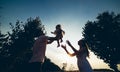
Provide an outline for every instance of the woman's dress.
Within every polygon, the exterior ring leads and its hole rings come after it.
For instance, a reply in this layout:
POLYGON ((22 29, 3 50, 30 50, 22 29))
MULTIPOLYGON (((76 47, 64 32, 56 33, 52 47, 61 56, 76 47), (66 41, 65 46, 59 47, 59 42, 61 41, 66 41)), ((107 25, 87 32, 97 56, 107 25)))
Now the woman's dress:
POLYGON ((85 54, 80 55, 82 54, 79 54, 75 57, 77 57, 77 64, 80 72, 93 72, 91 67, 87 59, 86 60, 87 54, 88 53, 83 53, 85 54))

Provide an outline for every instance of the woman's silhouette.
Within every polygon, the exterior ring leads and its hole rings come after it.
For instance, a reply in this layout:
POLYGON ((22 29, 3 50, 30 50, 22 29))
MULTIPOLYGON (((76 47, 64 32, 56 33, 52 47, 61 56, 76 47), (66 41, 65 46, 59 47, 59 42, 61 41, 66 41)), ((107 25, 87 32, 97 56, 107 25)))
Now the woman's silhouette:
POLYGON ((82 39, 78 41, 78 44, 80 48, 79 50, 76 50, 71 44, 68 40, 66 41, 69 46, 71 47, 74 52, 75 53, 70 54, 66 48, 66 46, 62 45, 61 46, 67 53, 68 55, 72 56, 76 56, 77 58, 77 64, 80 72, 93 72, 91 67, 87 59, 85 58, 88 57, 89 57, 89 52, 87 48, 87 44, 86 44, 85 40, 82 39))

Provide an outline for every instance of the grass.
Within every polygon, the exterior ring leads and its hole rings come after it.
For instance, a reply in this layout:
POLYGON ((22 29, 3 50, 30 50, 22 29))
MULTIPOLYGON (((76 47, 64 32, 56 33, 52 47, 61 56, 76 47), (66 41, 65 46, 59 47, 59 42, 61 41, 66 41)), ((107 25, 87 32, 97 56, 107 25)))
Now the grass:
MULTIPOLYGON (((94 69, 93 72, 114 72, 114 71, 107 69, 94 69)), ((80 72, 77 70, 73 70, 75 71, 64 71, 67 72, 80 72)))

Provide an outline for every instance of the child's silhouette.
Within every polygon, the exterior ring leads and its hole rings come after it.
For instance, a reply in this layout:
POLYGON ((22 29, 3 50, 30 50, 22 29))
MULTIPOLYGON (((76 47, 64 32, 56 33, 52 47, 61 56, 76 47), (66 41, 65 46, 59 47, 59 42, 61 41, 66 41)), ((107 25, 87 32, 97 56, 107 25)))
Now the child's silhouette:
POLYGON ((57 47, 59 47, 60 46, 59 40, 62 40, 60 42, 63 42, 62 38, 63 38, 64 33, 65 35, 65 31, 63 31, 60 24, 58 24, 57 26, 56 24, 56 29, 53 33, 52 31, 51 33, 56 35, 56 37, 55 37, 57 41, 58 45, 57 47))

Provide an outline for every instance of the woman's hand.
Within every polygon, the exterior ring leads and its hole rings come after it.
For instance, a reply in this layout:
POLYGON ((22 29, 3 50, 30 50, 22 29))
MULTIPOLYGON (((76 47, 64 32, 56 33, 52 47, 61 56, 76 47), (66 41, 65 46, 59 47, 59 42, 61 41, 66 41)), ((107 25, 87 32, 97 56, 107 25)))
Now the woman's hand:
POLYGON ((60 46, 64 49, 66 49, 66 45, 62 45, 60 46))
POLYGON ((66 40, 66 42, 70 47, 71 44, 69 40, 66 40))

